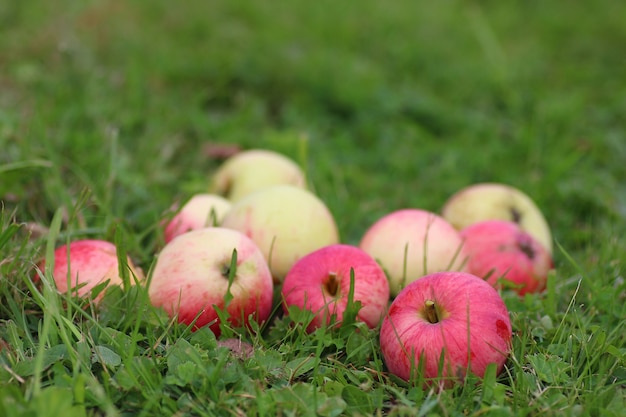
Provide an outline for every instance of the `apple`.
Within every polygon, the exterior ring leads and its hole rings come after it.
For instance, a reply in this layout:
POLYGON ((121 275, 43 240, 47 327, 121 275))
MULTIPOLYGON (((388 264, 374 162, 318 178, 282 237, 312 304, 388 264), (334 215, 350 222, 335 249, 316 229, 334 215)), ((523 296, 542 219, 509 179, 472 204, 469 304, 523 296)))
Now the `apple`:
MULTIPOLYGON (((108 285, 122 285, 123 281, 120 275, 119 265, 116 246, 109 241, 97 239, 84 239, 71 242, 56 249, 54 253, 54 263, 52 273, 57 290, 61 293, 65 293, 71 289, 72 293, 80 297, 87 297, 95 286, 108 280, 108 285)), ((131 283, 134 283, 135 279, 141 280, 144 278, 142 270, 133 264, 129 257, 124 268, 128 268, 131 283)), ((40 270, 45 271, 46 263, 44 259, 40 264, 40 270)), ((104 295, 103 291, 93 301, 99 302, 104 295)))
POLYGON ((286 275, 282 286, 283 306, 286 313, 291 305, 312 311, 315 315, 307 330, 312 331, 329 323, 334 315, 337 323, 341 322, 348 302, 351 283, 351 271, 354 271, 353 301, 362 303, 356 318, 371 328, 377 327, 387 309, 389 298, 389 286, 384 271, 372 257, 358 247, 344 244, 334 244, 318 249, 299 259, 286 275))
POLYGON ((502 279, 514 284, 515 288, 520 295, 542 291, 545 287, 549 272, 553 267, 552 257, 545 247, 532 236, 520 228, 518 224, 509 221, 497 220, 488 220, 473 224, 465 228, 460 232, 468 252, 468 269, 470 273, 482 277, 494 286, 499 286, 502 279))
POLYGON ((533 200, 526 194, 520 190, 510 185, 498 183, 478 183, 466 187, 452 195, 445 203, 442 209, 442 216, 456 228, 460 230, 472 224, 485 220, 506 220, 515 222, 524 230, 532 235, 552 254, 553 248, 551 232, 548 224, 542 212, 533 200))
POLYGON ((222 226, 242 232, 252 239, 259 247, 267 260, 273 275, 275 283, 281 283, 287 273, 298 259, 311 252, 328 245, 339 243, 338 229, 332 214, 322 200, 308 190, 291 185, 275 185, 255 192, 234 203, 223 219, 222 226))
POLYGON ((193 325, 194 330, 208 325, 217 337, 221 334, 218 309, 228 313, 228 322, 236 327, 247 325, 251 316, 260 324, 268 319, 272 309, 273 287, 271 274, 262 253, 254 242, 238 231, 217 227, 210 227, 190 231, 178 236, 164 246, 158 255, 152 274, 148 289, 148 294, 152 305, 165 310, 169 316, 187 325, 193 325), (231 262, 236 251, 236 270, 231 272, 231 262), (228 293, 232 297, 227 304, 228 293))
POLYGON ((263 188, 274 185, 287 184, 306 189, 306 180, 305 175, 301 168, 296 162, 284 155, 274 151, 262 149, 250 149, 236 154, 227 159, 217 170, 213 176, 210 191, 224 196, 234 202, 239 200, 246 195, 263 188))
POLYGON ((512 328, 507 307, 496 290, 481 278, 465 272, 441 272, 428 275, 407 285, 392 302, 381 326, 380 345, 383 360, 391 373, 407 381, 422 378, 426 385, 438 384, 443 389, 463 380, 468 371, 482 379, 488 364, 496 364, 497 374, 501 372, 511 349, 512 328))
POLYGON ((409 283, 429 273, 444 271, 465 271, 466 255, 459 232, 440 216, 427 210, 417 209, 402 209, 390 213, 379 219, 367 229, 358 246, 379 262, 387 274, 389 280, 391 297, 397 295, 401 289, 409 283))
MULTIPOLYGON (((177 236, 188 231, 211 226, 218 226, 225 214, 231 207, 231 202, 218 194, 200 193, 192 196, 170 220, 164 224, 164 238, 166 243, 170 241, 177 236)), ((177 210, 174 206, 172 209, 177 210)))

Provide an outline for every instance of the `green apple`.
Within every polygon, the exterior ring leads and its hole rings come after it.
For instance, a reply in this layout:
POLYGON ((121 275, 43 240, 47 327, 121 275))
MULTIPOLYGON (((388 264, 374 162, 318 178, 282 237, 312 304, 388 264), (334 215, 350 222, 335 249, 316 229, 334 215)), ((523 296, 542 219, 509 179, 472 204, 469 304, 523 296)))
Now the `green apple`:
POLYGON ((222 195, 234 202, 251 193, 265 187, 274 185, 287 184, 306 189, 306 180, 304 172, 296 162, 284 155, 270 150, 260 149, 251 149, 236 154, 227 159, 217 170, 213 176, 210 192, 222 195))
POLYGON ((536 238, 551 255, 553 250, 552 237, 550 228, 542 212, 533 200, 526 194, 520 190, 510 185, 498 183, 477 183, 464 188, 454 194, 447 200, 442 209, 442 216, 459 231, 470 225, 485 220, 507 220, 518 224, 520 228, 536 238))
POLYGON ((328 245, 339 243, 339 232, 333 216, 323 201, 311 192, 293 185, 275 185, 252 193, 235 202, 222 221, 222 227, 238 230, 252 239, 262 251, 270 267, 275 283, 282 282, 287 273, 296 261, 315 250, 328 245))

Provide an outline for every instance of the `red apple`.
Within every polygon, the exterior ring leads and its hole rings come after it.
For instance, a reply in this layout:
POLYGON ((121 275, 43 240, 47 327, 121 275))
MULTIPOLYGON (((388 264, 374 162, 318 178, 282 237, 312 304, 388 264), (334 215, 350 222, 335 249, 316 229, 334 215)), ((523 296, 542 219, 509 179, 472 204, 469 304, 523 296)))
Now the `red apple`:
POLYGON ((468 371, 477 376, 483 377, 488 364, 496 364, 497 372, 501 372, 511 348, 512 329, 507 308, 497 291, 485 281, 469 273, 457 272, 441 272, 428 275, 407 285, 392 302, 381 327, 380 340, 381 352, 386 365, 390 372, 407 381, 417 377, 420 369, 426 385, 439 383, 441 387, 448 387, 463 379, 468 371))
MULTIPOLYGON (((84 239, 75 241, 57 248, 54 253, 54 267, 52 272, 54 281, 58 291, 63 294, 71 288, 74 294, 81 297, 87 296, 95 286, 108 280, 108 285, 122 285, 123 282, 119 272, 119 266, 116 246, 112 243, 104 240, 92 239, 84 239)), ((143 279, 143 273, 128 257, 127 262, 132 284, 134 281, 133 276, 139 279, 143 279)), ((98 301, 103 297, 104 293, 100 293, 94 301, 98 301)), ((45 270, 45 260, 40 265, 40 270, 45 270)))
POLYGON ((195 329, 207 325, 218 337, 221 333, 217 309, 226 310, 229 316, 228 322, 236 327, 248 324, 251 316, 259 323, 268 319, 272 309, 273 286, 271 273, 261 251, 253 241, 238 231, 217 227, 211 227, 190 231, 175 238, 163 247, 158 256, 152 275, 148 291, 151 302, 155 307, 161 307, 172 317, 176 317, 179 322, 189 325, 193 324, 195 329), (231 273, 231 262, 235 249, 237 258, 236 268, 232 282, 229 278, 231 273), (229 291, 232 298, 227 305, 226 300, 229 291))
POLYGON ((298 260, 286 275, 282 288, 283 304, 285 312, 293 305, 312 311, 316 315, 308 328, 309 331, 328 324, 334 314, 337 322, 341 322, 348 302, 351 280, 351 270, 354 270, 353 300, 362 302, 357 318, 371 328, 377 327, 387 309, 389 297, 389 285, 383 270, 371 256, 357 247, 343 244, 333 244, 314 251, 298 260))
POLYGON ((465 265, 466 257, 459 232, 439 215, 425 210, 417 209, 405 209, 395 211, 384 216, 375 222, 366 232, 362 238, 359 247, 364 250, 379 262, 387 274, 390 284, 391 295, 395 296, 407 284, 429 273, 444 271, 465 271, 465 265))
POLYGON ((500 220, 490 220, 476 223, 465 228, 461 232, 468 254, 468 270, 473 274, 487 279, 489 283, 495 286, 502 284, 501 279, 513 283, 520 295, 542 291, 545 287, 549 271, 553 268, 552 257, 543 245, 534 237, 520 228, 516 223, 500 220))
POLYGON ((164 239, 166 243, 170 241, 177 236, 188 231, 210 226, 218 226, 226 212, 230 209, 231 202, 220 195, 201 193, 192 196, 182 207, 171 220, 164 225, 164 239))

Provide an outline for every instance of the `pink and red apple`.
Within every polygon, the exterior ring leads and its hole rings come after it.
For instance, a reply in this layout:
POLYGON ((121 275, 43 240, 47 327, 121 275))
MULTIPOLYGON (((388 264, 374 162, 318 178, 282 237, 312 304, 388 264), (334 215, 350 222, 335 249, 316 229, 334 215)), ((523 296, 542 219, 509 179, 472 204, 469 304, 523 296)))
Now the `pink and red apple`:
MULTIPOLYGON (((54 253, 54 265, 52 273, 57 290, 62 293, 70 291, 75 295, 82 297, 88 296, 92 289, 103 282, 108 281, 108 285, 122 285, 123 281, 120 275, 120 266, 118 260, 116 246, 112 243, 104 240, 94 239, 84 239, 75 241, 57 248, 54 253)), ((134 265, 129 257, 123 267, 128 269, 131 284, 137 279, 143 279, 143 271, 134 265)), ((41 271, 45 270, 46 264, 44 260, 40 265, 41 271)), ((100 293, 94 301, 98 301, 103 297, 104 293, 100 293)))
POLYGON ((411 282, 430 273, 442 271, 465 271, 466 255, 463 247, 463 243, 458 231, 440 216, 429 211, 418 209, 403 209, 389 213, 378 220, 368 228, 358 246, 379 262, 387 274, 390 284, 391 297, 397 295, 402 288, 411 282))
POLYGON ((476 183, 459 190, 446 201, 441 211, 442 217, 452 224, 459 231, 472 224, 487 220, 504 220, 511 221, 519 225, 521 229, 530 234, 542 244, 551 255, 552 253, 552 237, 550 228, 542 212, 533 199, 521 190, 510 185, 498 183, 476 183))
POLYGON ((351 270, 354 274, 353 301, 359 301, 361 305, 357 318, 371 328, 378 326, 387 309, 389 298, 389 285, 383 270, 373 258, 358 247, 344 244, 334 244, 316 250, 298 260, 286 275, 282 286, 283 306, 286 313, 291 305, 314 312, 314 318, 306 330, 310 331, 329 324, 334 316, 337 324, 341 322, 348 303, 351 281, 351 270))
POLYGON ((214 194, 199 193, 192 196, 180 209, 169 222, 164 225, 164 239, 166 243, 170 241, 175 237, 186 232, 204 227, 219 226, 225 214, 231 208, 231 202, 224 197, 214 194))
POLYGON ((421 380, 427 385, 437 385, 441 387, 449 387, 462 380, 469 372, 482 378, 488 365, 495 364, 497 372, 501 372, 511 349, 512 328, 507 307, 496 290, 482 279, 469 273, 457 272, 441 272, 428 275, 407 285, 392 302, 381 327, 380 344, 383 359, 389 371, 404 380, 421 380))
POLYGON ((552 257, 543 245, 531 235, 520 228, 516 223, 500 220, 480 221, 465 228, 461 232, 468 254, 468 268, 470 272, 485 279, 494 286, 499 286, 505 281, 512 284, 520 295, 542 291, 545 287, 549 272, 553 267, 552 257))
POLYGON ((228 322, 235 327, 247 325, 252 317, 258 324, 266 321, 271 313, 273 292, 272 276, 262 253, 255 243, 245 235, 237 231, 218 227, 211 227, 190 231, 175 238, 163 247, 157 258, 148 290, 149 297, 153 305, 164 309, 170 316, 187 325, 193 325, 195 329, 207 325, 218 337, 221 333, 218 310, 226 311, 229 317, 228 322), (236 263, 235 272, 231 271, 231 261, 236 250, 236 263), (227 293, 232 297, 227 304, 227 293))

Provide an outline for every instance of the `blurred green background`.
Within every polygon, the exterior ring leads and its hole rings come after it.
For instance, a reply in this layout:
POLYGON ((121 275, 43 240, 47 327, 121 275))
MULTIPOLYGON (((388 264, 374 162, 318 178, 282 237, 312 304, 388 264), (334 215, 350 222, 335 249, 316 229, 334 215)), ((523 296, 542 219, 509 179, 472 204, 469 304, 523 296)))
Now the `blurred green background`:
POLYGON ((128 219, 133 228, 146 231, 172 201, 203 189, 218 162, 206 149, 214 143, 236 143, 243 147, 267 147, 284 153, 306 164, 312 186, 338 216, 345 241, 356 241, 368 223, 392 209, 414 206, 438 211, 447 197, 462 186, 481 181, 501 181, 519 187, 536 200, 555 229, 555 238, 575 247, 592 240, 596 226, 623 222, 626 212, 626 141, 622 119, 626 109, 623 46, 626 42, 624 2, 603 0, 597 2, 485 1, 342 1, 188 1, 178 5, 168 1, 3 1, 0 12, 0 164, 22 163, 25 167, 3 169, 0 194, 8 206, 20 206, 20 216, 45 223, 57 206, 71 206, 87 184, 97 210, 128 219))

